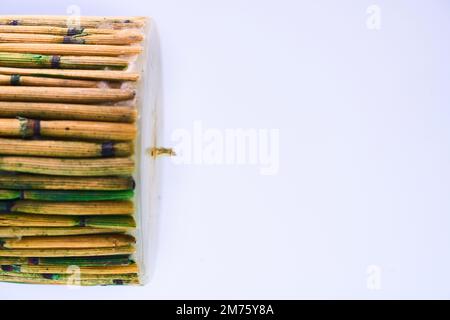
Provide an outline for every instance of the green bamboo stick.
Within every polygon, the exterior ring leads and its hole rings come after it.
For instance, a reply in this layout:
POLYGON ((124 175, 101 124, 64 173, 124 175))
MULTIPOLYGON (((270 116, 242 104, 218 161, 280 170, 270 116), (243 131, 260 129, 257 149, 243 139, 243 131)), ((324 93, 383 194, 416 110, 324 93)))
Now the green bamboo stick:
MULTIPOLYGON (((62 202, 83 201, 94 201, 117 200, 129 200, 133 198, 134 194, 134 190, 112 191, 57 191, 35 190, 25 190, 21 191, 9 190, 0 190, 0 200, 16 200, 20 199, 27 200, 54 201, 62 202)), ((0 203, 0 209, 1 207, 1 201, 0 203)))
POLYGON ((81 227, 0 227, 0 237, 5 238, 13 238, 31 236, 54 236, 77 235, 106 234, 115 233, 122 233, 126 231, 125 229, 121 228, 103 228, 81 227))
POLYGON ((129 255, 118 255, 116 256, 103 256, 81 257, 74 257, 52 258, 39 258, 5 257, 0 257, 0 265, 41 265, 64 266, 94 267, 109 266, 116 266, 133 264, 134 262, 129 255))
POLYGON ((127 274, 121 275, 81 275, 77 280, 75 275, 44 274, 29 274, 9 272, 0 272, 0 281, 5 282, 36 284, 53 284, 66 285, 70 284, 75 285, 89 286, 108 285, 122 285, 139 284, 139 278, 137 274, 131 275, 127 274))
MULTIPOLYGON (((20 191, 8 190, 0 190, 0 200, 10 200, 19 199, 21 194, 21 192, 20 191)), ((0 211, 2 211, 2 207, 0 203, 0 211)))

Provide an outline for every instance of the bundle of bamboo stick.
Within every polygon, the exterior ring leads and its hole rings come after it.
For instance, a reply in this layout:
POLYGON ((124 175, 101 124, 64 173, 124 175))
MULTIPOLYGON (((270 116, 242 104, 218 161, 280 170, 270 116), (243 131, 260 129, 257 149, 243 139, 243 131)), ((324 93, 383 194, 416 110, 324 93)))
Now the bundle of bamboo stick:
POLYGON ((141 76, 134 63, 143 51, 147 19, 142 17, 81 17, 77 22, 62 16, 0 16, 0 281, 20 283, 55 284, 74 284, 89 285, 118 285, 139 283, 139 264, 134 261, 136 239, 133 235, 136 229, 135 208, 135 142, 137 134, 136 88, 141 76))

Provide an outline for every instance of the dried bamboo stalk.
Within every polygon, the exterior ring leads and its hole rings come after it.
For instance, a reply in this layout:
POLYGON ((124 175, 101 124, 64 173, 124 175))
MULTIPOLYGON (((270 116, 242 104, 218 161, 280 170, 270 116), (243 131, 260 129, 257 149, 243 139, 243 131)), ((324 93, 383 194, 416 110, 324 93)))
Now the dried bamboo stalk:
POLYGON ((6 67, 37 68, 73 69, 108 69, 106 68, 121 70, 125 69, 128 65, 128 60, 120 58, 114 57, 79 56, 62 56, 21 53, 0 53, 0 66, 6 67))
POLYGON ((3 212, 0 216, 0 227, 34 227, 53 228, 59 227, 63 228, 76 227, 83 227, 103 229, 108 229, 111 233, 115 230, 121 230, 126 231, 137 226, 132 216, 123 216, 119 215, 113 216, 94 216, 88 217, 52 215, 4 213, 3 212))
POLYGON ((11 75, 15 74, 22 75, 35 76, 50 77, 70 79, 102 80, 107 81, 132 81, 134 82, 140 79, 139 73, 131 73, 119 71, 111 70, 75 70, 47 69, 37 69, 15 68, 0 67, 0 74, 7 74, 11 75))
MULTIPOLYGON (((37 274, 74 274, 74 266, 64 266, 42 265, 35 266, 23 265, 2 265, 1 270, 5 272, 15 272, 37 274)), ((129 274, 136 274, 140 271, 136 264, 128 264, 130 265, 117 266, 95 267, 79 267, 75 270, 82 275, 106 275, 129 274)))
POLYGON ((5 282, 17 283, 38 284, 67 285, 95 286, 114 285, 136 285, 140 283, 137 275, 133 275, 132 277, 125 277, 122 275, 114 275, 114 277, 105 278, 106 275, 96 278, 90 278, 85 276, 80 279, 73 279, 74 275, 67 276, 47 275, 44 277, 39 277, 35 275, 17 273, 5 275, 0 273, 0 281, 5 282))
POLYGON ((117 56, 136 55, 142 53, 142 47, 135 45, 126 46, 114 45, 94 45, 72 44, 48 44, 44 46, 42 44, 32 43, 28 44, 20 43, 0 43, 0 52, 17 53, 26 53, 50 55, 59 55, 90 56, 117 56))
POLYGON ((17 116, 22 117, 37 119, 64 120, 84 120, 106 122, 121 122, 132 123, 136 121, 137 115, 137 111, 135 107, 131 106, 113 106, 91 105, 67 104, 46 103, 12 102, 0 102, 0 117, 9 117, 16 118, 17 116))
POLYGON ((48 258, 44 257, 40 258, 33 257, 29 258, 17 257, 0 257, 0 265, 25 265, 36 266, 40 265, 61 266, 66 267, 70 266, 89 267, 121 266, 125 266, 127 265, 134 264, 134 262, 129 255, 116 255, 112 256, 94 256, 78 257, 48 258))
POLYGON ((0 174, 0 188, 4 189, 19 190, 25 189, 48 190, 84 190, 93 191, 100 190, 104 191, 125 190, 131 190, 135 188, 135 183, 132 177, 102 177, 101 179, 92 177, 62 177, 38 175, 27 175, 23 174, 15 175, 8 175, 0 174))
POLYGON ((0 119, 0 136, 9 137, 32 137, 36 136, 56 138, 74 138, 92 140, 115 141, 130 141, 135 138, 137 131, 135 124, 110 123, 102 122, 80 121, 39 121, 24 119, 0 119))
POLYGON ((88 28, 73 28, 63 27, 41 26, 31 26, 9 25, 0 25, 0 33, 10 33, 33 34, 48 34, 53 35, 72 36, 82 34, 90 35, 99 34, 106 34, 108 35, 115 34, 118 32, 122 32, 112 29, 88 28))
POLYGON ((72 36, 62 35, 29 34, 11 33, 0 33, 0 43, 45 43, 43 44, 51 43, 74 44, 85 44, 90 45, 94 44, 103 45, 128 45, 142 41, 143 37, 142 33, 134 31, 121 31, 111 35, 92 35, 80 34, 72 36))
POLYGON ((140 28, 144 27, 148 20, 144 17, 79 17, 75 18, 70 16, 40 16, 18 15, 13 15, 9 16, 0 16, 0 24, 3 25, 37 26, 58 26, 63 27, 75 25, 79 23, 77 27, 92 28, 106 27, 115 29, 132 28, 140 28))
POLYGON ((100 234, 121 233, 126 231, 122 229, 97 228, 85 227, 0 227, 0 237, 5 238, 13 238, 29 236, 58 236, 79 235, 100 234))
POLYGON ((126 247, 103 248, 61 249, 0 249, 0 257, 65 257, 99 256, 120 255, 129 254, 133 254, 135 250, 134 246, 130 246, 126 247))
POLYGON ((9 202, 11 212, 17 212, 35 214, 58 215, 72 215, 77 216, 100 215, 130 215, 134 213, 134 206, 132 201, 100 201, 78 202, 60 202, 38 201, 18 200, 20 201, 9 202))
POLYGON ((95 81, 82 80, 64 79, 53 78, 39 77, 34 77, 15 75, 0 75, 0 86, 29 86, 52 87, 67 87, 90 88, 95 88, 99 87, 99 83, 95 81))
POLYGON ((105 235, 87 235, 65 236, 41 237, 25 237, 18 239, 8 239, 10 238, 0 239, 0 247, 3 249, 74 249, 99 248, 126 247, 132 245, 136 242, 134 237, 124 234, 109 234, 105 235))
POLYGON ((132 199, 134 195, 134 191, 130 190, 120 191, 57 191, 35 190, 0 190, 0 200, 19 200, 17 199, 28 200, 53 201, 67 201, 71 202, 76 201, 95 201, 118 200, 128 200, 132 199))
POLYGON ((95 177, 118 175, 129 175, 133 173, 135 168, 133 160, 129 158, 79 159, 36 158, 34 157, 14 157, 0 157, 0 170, 11 172, 30 173, 37 174, 67 176, 97 176, 95 177))
POLYGON ((0 99, 4 101, 18 101, 41 102, 46 102, 91 103, 116 102, 130 100, 135 97, 135 91, 128 89, 111 89, 89 88, 65 88, 29 87, 22 87, 0 86, 0 99))
POLYGON ((46 157, 77 158, 86 158, 109 157, 115 156, 122 157, 126 157, 132 155, 133 151, 133 144, 126 142, 112 143, 114 142, 101 143, 62 141, 30 140, 8 139, 0 138, 0 155, 16 155, 46 157))

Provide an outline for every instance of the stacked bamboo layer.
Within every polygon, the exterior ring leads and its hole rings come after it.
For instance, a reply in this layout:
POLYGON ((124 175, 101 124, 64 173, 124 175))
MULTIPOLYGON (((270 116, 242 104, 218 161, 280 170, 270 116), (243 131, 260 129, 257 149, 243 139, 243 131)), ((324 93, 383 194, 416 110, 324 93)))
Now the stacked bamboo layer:
POLYGON ((134 62, 143 51, 144 31, 148 19, 141 17, 81 17, 77 22, 61 16, 0 16, 0 281, 39 284, 110 285, 139 284, 139 265, 133 261, 136 240, 133 236, 136 226, 134 198, 135 144, 137 133, 136 88, 142 74, 133 71, 134 62))

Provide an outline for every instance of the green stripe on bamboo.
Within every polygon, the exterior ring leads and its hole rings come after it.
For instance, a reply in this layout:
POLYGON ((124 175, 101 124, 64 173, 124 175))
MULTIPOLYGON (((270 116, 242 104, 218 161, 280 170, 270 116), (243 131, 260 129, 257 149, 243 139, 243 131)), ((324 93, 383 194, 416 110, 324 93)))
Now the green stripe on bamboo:
POLYGON ((134 190, 114 191, 56 191, 34 190, 24 190, 20 191, 10 190, 0 190, 0 200, 30 200, 53 201, 65 202, 66 201, 93 201, 116 200, 129 200, 133 198, 134 194, 134 190))
POLYGON ((75 103, 92 103, 115 102, 130 100, 134 99, 136 91, 128 89, 116 89, 84 88, 37 87, 5 86, 0 86, 0 99, 4 101, 40 102, 75 103))
POLYGON ((33 214, 56 215, 86 216, 91 215, 130 215, 134 213, 134 205, 132 201, 99 201, 77 202, 61 202, 39 201, 20 200, 16 201, 0 202, 0 207, 6 203, 7 208, 4 209, 5 212, 8 207, 10 212, 17 212, 33 214))
POLYGON ((135 254, 135 246, 126 246, 124 247, 101 248, 63 249, 0 249, 0 257, 39 257, 37 258, 46 257, 71 257, 94 256, 107 256, 114 255, 135 254))
POLYGON ((48 158, 26 157, 0 157, 0 170, 11 172, 27 173, 62 176, 86 176, 97 177, 119 175, 129 175, 133 173, 135 168, 134 161, 129 158, 115 158, 93 159, 66 159, 48 158))
POLYGON ((134 190, 135 183, 132 177, 102 177, 101 179, 92 177, 69 177, 37 175, 17 174, 19 175, 0 174, 0 189, 17 190, 29 189, 38 190, 48 190, 97 191, 107 191, 130 190, 134 190))
POLYGON ((51 87, 73 87, 84 88, 95 88, 99 87, 99 83, 95 81, 82 80, 64 79, 53 78, 37 77, 30 76, 10 75, 0 75, 0 86, 28 86, 51 87))
POLYGON ((84 227, 104 229, 109 229, 112 233, 116 230, 123 230, 127 231, 137 226, 132 216, 123 215, 103 216, 72 216, 50 215, 15 213, 0 213, 0 227, 45 227, 43 228, 58 227, 66 228, 75 227, 84 227))
POLYGON ((19 117, 49 120, 85 120, 103 122, 119 122, 132 123, 136 121, 137 115, 137 109, 133 106, 113 106, 91 105, 69 104, 47 103, 17 102, 0 102, 0 117, 15 118, 19 117))
POLYGON ((103 228, 79 227, 0 227, 0 237, 5 238, 13 238, 29 236, 56 236, 79 235, 102 234, 118 233, 122 233, 126 231, 125 229, 103 228))
POLYGON ((44 120, 38 121, 31 119, 20 118, 18 119, 0 119, 0 136, 6 137, 29 138, 37 135, 42 137, 53 138, 83 139, 90 140, 115 141, 130 141, 135 139, 137 132, 136 124, 113 123, 88 121, 52 121, 44 120))
POLYGON ((6 67, 45 68, 70 69, 107 69, 105 68, 122 70, 128 66, 128 60, 120 58, 112 57, 79 56, 60 56, 36 54, 16 53, 0 53, 0 66, 6 67))
POLYGON ((62 141, 31 140, 5 139, 0 138, 0 155, 29 156, 68 158, 96 158, 116 156, 119 157, 125 157, 133 155, 133 144, 125 142, 115 143, 102 143, 84 142, 62 141))
POLYGON ((72 265, 66 266, 42 265, 35 266, 25 265, 1 265, 1 269, 5 272, 15 272, 37 274, 74 274, 74 267, 76 267, 76 272, 82 275, 98 275, 137 274, 139 271, 137 264, 129 264, 130 265, 116 266, 84 267, 72 265))

